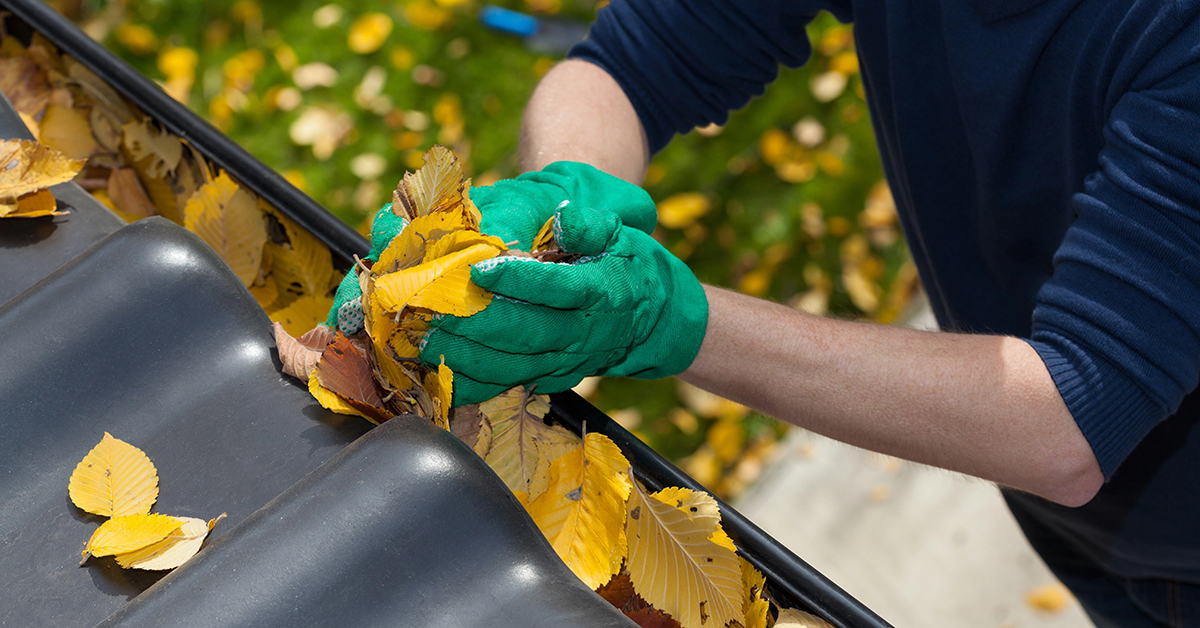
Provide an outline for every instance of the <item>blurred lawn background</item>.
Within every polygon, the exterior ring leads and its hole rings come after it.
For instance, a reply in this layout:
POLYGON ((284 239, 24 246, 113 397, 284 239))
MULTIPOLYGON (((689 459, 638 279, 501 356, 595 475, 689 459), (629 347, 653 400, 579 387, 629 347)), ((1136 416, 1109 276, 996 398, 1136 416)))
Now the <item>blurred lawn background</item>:
MULTIPOLYGON (((404 172, 420 166, 422 153, 435 143, 453 148, 478 186, 518 174, 516 148, 523 107, 537 82, 563 54, 531 51, 526 41, 482 27, 477 18, 484 5, 471 0, 327 1, 191 0, 58 0, 52 3, 95 37, 344 220, 366 232, 369 218, 387 200, 404 172)), ((882 176, 849 28, 822 14, 809 28, 815 56, 803 69, 781 71, 780 80, 722 127, 701 128, 675 141, 653 160, 644 185, 659 204, 660 224, 655 237, 689 264, 702 281, 781 302, 814 313, 891 322, 903 313, 918 288, 916 274, 897 228, 894 206, 882 176)), ((585 381, 579 392, 718 494, 729 499, 756 478, 786 428, 781 423, 672 380, 603 379, 585 381)), ((548 19, 587 24, 606 3, 592 0, 508 0, 495 4, 548 19)))

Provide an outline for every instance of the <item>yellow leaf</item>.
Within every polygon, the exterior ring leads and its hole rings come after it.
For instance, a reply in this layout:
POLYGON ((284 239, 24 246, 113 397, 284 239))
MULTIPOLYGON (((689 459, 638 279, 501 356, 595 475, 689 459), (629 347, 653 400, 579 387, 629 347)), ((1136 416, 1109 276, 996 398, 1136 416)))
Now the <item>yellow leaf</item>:
POLYGON ((260 198, 258 202, 260 209, 274 217, 283 227, 290 243, 290 248, 280 245, 273 245, 274 261, 273 272, 279 273, 280 278, 286 277, 299 283, 305 295, 325 296, 334 285, 335 274, 331 253, 328 247, 316 237, 260 198), (277 254, 282 250, 288 251, 282 255, 277 254))
POLYGON ((198 55, 193 49, 186 47, 171 47, 160 52, 157 62, 158 69, 163 73, 167 80, 182 78, 194 79, 196 69, 198 62, 198 55))
POLYGON ((246 286, 251 285, 257 276, 262 260, 262 251, 267 239, 267 235, 263 217, 256 204, 254 197, 235 183, 226 173, 222 172, 217 178, 201 187, 188 203, 185 209, 184 227, 195 233, 217 252, 246 286))
POLYGON ((163 570, 172 569, 181 565, 198 552, 208 534, 218 521, 226 515, 221 516, 207 522, 201 519, 188 517, 177 517, 182 523, 179 528, 160 541, 136 550, 117 554, 113 557, 121 567, 148 570, 163 570))
POLYGON ((361 17, 351 25, 348 36, 348 44, 351 50, 359 54, 367 54, 377 51, 383 44, 392 31, 393 25, 392 19, 388 15, 381 13, 371 13, 361 17))
POLYGON ((333 297, 319 296, 305 296, 297 299, 288 306, 270 313, 269 316, 272 321, 279 322, 290 335, 297 337, 308 331, 318 324, 325 322, 333 301, 333 297))
POLYGON ((153 158, 146 168, 148 174, 155 178, 162 178, 174 171, 182 157, 183 147, 181 141, 164 130, 157 130, 148 121, 132 119, 123 126, 125 145, 135 160, 139 161, 149 156, 153 158))
POLYGON ((56 211, 56 199, 49 190, 44 189, 24 195, 18 198, 15 204, 0 205, 0 217, 11 218, 29 218, 53 215, 62 215, 68 213, 56 211))
POLYGON ((746 560, 738 555, 738 561, 741 568, 744 594, 743 603, 743 613, 745 617, 744 628, 767 628, 769 608, 769 601, 763 597, 765 586, 765 577, 746 560))
POLYGON ((115 36, 122 46, 136 54, 147 54, 155 51, 158 45, 158 40, 154 33, 147 26, 126 23, 119 26, 115 32, 115 36))
POLYGON ((139 449, 112 436, 106 431, 103 438, 83 459, 75 468, 69 481, 69 494, 73 503, 82 510, 99 515, 111 517, 148 513, 158 494, 158 479, 156 469, 146 454, 139 449))
POLYGON ((428 308, 441 313, 468 316, 483 309, 490 301, 490 294, 471 283, 469 265, 497 256, 498 250, 487 244, 475 244, 461 251, 393 273, 385 274, 376 278, 376 295, 382 307, 387 311, 396 312, 407 306, 428 308))
MULTIPOLYGON (((456 156, 443 146, 434 146, 424 154, 425 165, 414 173, 407 173, 393 194, 393 212, 411 221, 418 217, 442 211, 461 210, 466 204, 469 182, 464 180, 461 166, 456 156)), ((472 204, 469 209, 474 210, 475 217, 471 225, 474 230, 478 230, 478 211, 472 204)))
POLYGON ((314 373, 309 373, 308 386, 309 391, 322 407, 339 414, 358 416, 377 424, 376 420, 356 409, 349 403, 331 391, 322 387, 314 373))
POLYGON ((673 229, 680 229, 685 228, 695 223, 697 219, 706 214, 711 209, 711 203, 708 198, 699 193, 693 192, 674 194, 658 204, 658 221, 662 226, 673 229))
POLYGON ((69 158, 60 152, 36 142, 25 140, 1 140, 0 145, 0 198, 11 199, 25 194, 70 180, 80 171, 86 162, 69 158))
POLYGON ((685 628, 702 628, 706 625, 723 626, 742 617, 742 577, 735 552, 713 539, 727 539, 720 528, 720 517, 716 501, 706 493, 674 488, 650 495, 636 481, 628 503, 627 533, 629 549, 626 565, 635 589, 652 605, 674 617, 685 628))
MULTIPOLYGON (((144 158, 133 162, 132 166, 138 176, 139 181, 152 201, 159 215, 181 226, 185 223, 183 218, 185 206, 198 188, 194 189, 186 198, 180 198, 175 191, 175 187, 170 181, 150 175, 148 170, 152 165, 155 159, 151 154, 144 158)), ((180 176, 175 179, 184 178, 180 176)))
POLYGON ((736 460, 744 447, 746 436, 744 425, 739 418, 723 418, 719 420, 710 427, 705 436, 706 441, 713 449, 722 463, 729 464, 736 460))
POLYGON ((433 402, 434 409, 438 416, 433 417, 435 425, 449 431, 449 414, 452 402, 453 372, 443 363, 435 370, 430 370, 424 379, 424 387, 433 402))
POLYGON ((465 229, 449 232, 431 244, 427 246, 424 259, 427 262, 467 249, 475 245, 479 244, 494 248, 498 254, 507 250, 505 244, 500 238, 465 229))
POLYGON ((47 107, 40 124, 39 141, 73 159, 86 159, 96 152, 99 146, 92 134, 87 117, 75 109, 52 104, 47 107))
POLYGON ((159 514, 135 514, 115 517, 105 522, 94 532, 82 554, 84 561, 89 555, 99 557, 130 552, 149 546, 162 540, 180 527, 183 522, 177 518, 159 514))
POLYGON ((535 237, 531 247, 531 252, 539 252, 549 250, 553 243, 555 238, 553 228, 555 218, 552 216, 541 228, 535 237))
POLYGON ((440 29, 448 24, 452 16, 450 11, 425 0, 413 0, 405 5, 405 16, 409 22, 418 28, 431 31, 440 29))
POLYGON ((524 491, 532 501, 548 487, 550 462, 579 446, 579 438, 560 426, 547 426, 542 419, 549 410, 547 397, 528 394, 523 387, 516 387, 480 404, 480 410, 490 422, 493 430, 490 448, 484 460, 512 491, 524 491))
POLYGON ((550 465, 548 486, 526 509, 562 559, 589 588, 594 589, 605 583, 620 570, 626 551, 624 504, 632 488, 624 472, 630 464, 611 440, 601 434, 590 433, 585 436, 582 446, 554 460, 550 465))
MULTIPOLYGON (((377 275, 389 273, 409 268, 421 262, 424 258, 425 244, 428 237, 416 224, 436 217, 431 216, 419 218, 401 232, 398 236, 394 237, 387 247, 381 252, 378 260, 372 268, 372 272, 377 275)), ((444 216, 444 213, 436 216, 444 216)), ((422 223, 421 227, 427 226, 422 223)))
POLYGON ((812 614, 794 609, 782 609, 775 623, 775 628, 835 628, 832 624, 812 614))

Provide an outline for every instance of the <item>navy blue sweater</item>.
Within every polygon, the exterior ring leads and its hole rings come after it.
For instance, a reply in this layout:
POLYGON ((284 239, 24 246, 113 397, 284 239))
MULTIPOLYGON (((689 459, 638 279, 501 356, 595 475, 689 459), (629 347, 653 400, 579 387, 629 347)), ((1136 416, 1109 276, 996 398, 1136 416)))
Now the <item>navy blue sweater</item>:
POLYGON ((606 68, 630 96, 656 152, 675 134, 725 119, 776 78, 779 64, 797 67, 811 54, 805 26, 820 9, 854 24, 858 55, 880 151, 910 247, 942 328, 1025 337, 1040 354, 1109 481, 1087 506, 1070 510, 1027 495, 1009 494, 1010 505, 1028 512, 1113 573, 1134 577, 1172 577, 1200 583, 1200 401, 1180 405, 1200 376, 1200 1, 1130 0, 614 0, 572 54, 606 68))

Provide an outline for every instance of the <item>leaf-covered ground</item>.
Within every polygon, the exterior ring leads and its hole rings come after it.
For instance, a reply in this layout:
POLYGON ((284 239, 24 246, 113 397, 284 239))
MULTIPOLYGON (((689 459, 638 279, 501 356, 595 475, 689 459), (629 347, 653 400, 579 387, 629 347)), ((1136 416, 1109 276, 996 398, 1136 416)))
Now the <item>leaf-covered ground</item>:
MULTIPOLYGON (((487 30, 476 21, 481 4, 470 0, 346 1, 332 4, 319 0, 272 3, 249 0, 59 0, 59 7, 90 33, 350 224, 358 226, 389 198, 396 179, 419 166, 423 152, 436 143, 452 148, 478 185, 516 174, 516 140, 523 105, 537 81, 561 55, 529 51, 521 40, 487 30)), ((778 81, 722 128, 703 129, 677 140, 653 161, 645 185, 660 205, 659 239, 691 266, 701 280, 832 315, 890 321, 900 313, 915 285, 915 274, 899 236, 890 197, 884 184, 855 60, 851 30, 824 14, 810 28, 815 57, 803 69, 782 71, 778 81)), ((756 476, 782 429, 777 422, 685 387, 671 379, 650 382, 616 379, 600 381, 588 397, 720 495, 731 496, 756 476)), ((495 4, 563 20, 590 21, 600 3, 589 0, 507 0, 495 4)))

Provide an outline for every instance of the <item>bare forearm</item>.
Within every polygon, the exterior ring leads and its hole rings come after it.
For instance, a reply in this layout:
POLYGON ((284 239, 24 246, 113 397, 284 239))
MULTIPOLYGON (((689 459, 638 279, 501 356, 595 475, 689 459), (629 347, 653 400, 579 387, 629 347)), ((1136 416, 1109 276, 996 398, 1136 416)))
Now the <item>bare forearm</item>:
POLYGON ((555 161, 568 160, 586 163, 636 184, 641 182, 648 164, 649 152, 645 133, 635 111, 619 85, 603 70, 588 62, 568 59, 551 70, 538 86, 527 107, 523 121, 520 143, 520 166, 523 171, 537 170, 555 161))
POLYGON ((988 479, 1069 505, 1086 503, 1103 482, 1099 466, 1035 350, 1016 338, 926 332, 814 317, 780 305, 709 287, 710 316, 707 335, 696 361, 681 377, 696 385, 836 439, 870 449, 988 479))

